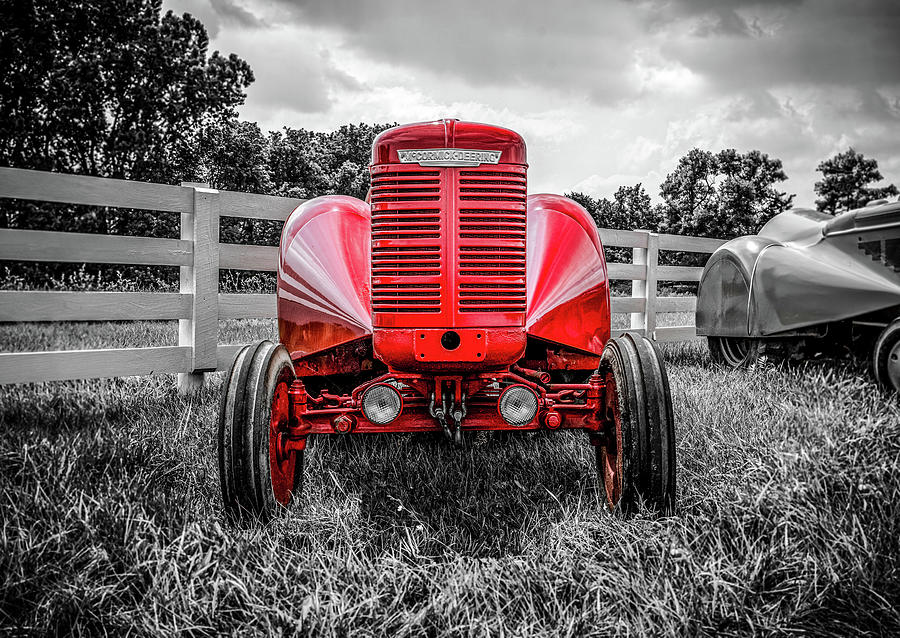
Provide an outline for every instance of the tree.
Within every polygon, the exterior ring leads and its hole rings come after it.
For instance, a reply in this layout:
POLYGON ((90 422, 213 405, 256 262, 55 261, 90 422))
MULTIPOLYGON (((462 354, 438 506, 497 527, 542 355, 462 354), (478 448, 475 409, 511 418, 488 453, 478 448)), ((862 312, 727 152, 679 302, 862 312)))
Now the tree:
POLYGON ((200 137, 200 165, 198 171, 200 179, 215 189, 268 194, 273 188, 269 164, 269 141, 256 123, 230 118, 205 127, 200 137))
POLYGON ((842 210, 848 210, 861 207, 871 200, 897 195, 898 191, 895 185, 889 184, 884 187, 871 188, 869 184, 883 180, 876 159, 868 159, 850 147, 849 149, 819 163, 816 170, 823 174, 823 179, 815 183, 814 190, 819 197, 816 201, 817 210, 833 214, 842 210))
POLYGON ((614 195, 611 205, 607 207, 613 228, 658 230, 659 222, 651 205, 650 197, 646 192, 641 183, 637 183, 633 186, 622 186, 618 188, 614 195))
POLYGON ((773 184, 787 180, 780 160, 769 158, 767 154, 754 149, 742 155, 733 149, 726 149, 719 152, 716 157, 721 178, 718 188, 718 225, 712 227, 713 232, 736 236, 754 233, 771 218, 789 208, 794 197, 776 189, 773 184))
POLYGON ((342 194, 362 198, 366 196, 370 180, 368 169, 372 144, 377 134, 397 124, 379 124, 371 125, 362 123, 358 125, 344 125, 334 132, 322 133, 284 127, 283 131, 270 134, 270 168, 276 194, 280 195, 305 198, 328 194, 342 194))
POLYGON ((780 160, 769 158, 767 154, 755 150, 742 154, 732 149, 726 149, 715 154, 695 148, 679 160, 675 170, 666 177, 659 190, 664 201, 661 210, 661 229, 671 233, 729 238, 754 233, 767 221, 790 206, 793 196, 776 189, 775 184, 786 179, 780 160))
POLYGON ((658 226, 658 221, 649 196, 640 182, 632 186, 622 186, 617 189, 612 200, 602 197, 595 199, 586 194, 578 192, 567 192, 565 196, 579 203, 591 216, 598 227, 624 230, 643 229, 656 230, 658 226))
MULTIPOLYGON (((233 116, 254 76, 246 62, 233 55, 209 54, 205 27, 191 15, 175 16, 171 11, 161 16, 162 0, 122 0, 116 3, 87 0, 21 0, 0 3, 0 152, 0 165, 167 183, 196 179, 200 153, 198 140, 204 127, 233 116)), ((52 230, 178 237, 178 216, 110 208, 13 201, 0 211, 0 226, 52 230)), ((116 271, 144 286, 156 286, 158 268, 92 265, 91 269, 98 281, 116 271)), ((40 286, 66 270, 62 266, 17 264, 12 270, 25 276, 31 285, 40 286)), ((165 268, 168 285, 177 280, 177 272, 165 268)))
MULTIPOLYGON (((269 165, 269 141, 256 123, 231 118, 204 128, 200 138, 199 150, 200 164, 198 171, 200 181, 208 183, 213 189, 267 194, 273 191, 269 165)), ((282 224, 276 221, 223 217, 220 226, 221 240, 230 243, 247 243, 265 245, 278 245, 282 224)))
POLYGON ((302 198, 310 198, 326 193, 329 185, 323 158, 327 151, 323 134, 303 129, 293 129, 285 127, 282 131, 269 133, 269 166, 275 195, 302 198))
POLYGON ((660 187, 660 194, 664 201, 663 214, 663 228, 669 232, 686 235, 685 230, 701 225, 701 220, 708 218, 716 207, 716 191, 714 183, 718 168, 715 156, 710 152, 694 148, 680 159, 674 171, 668 174, 660 187))
POLYGON ((0 4, 0 121, 0 163, 13 166, 121 178, 172 182, 191 177, 196 165, 196 137, 202 124, 232 115, 234 107, 243 103, 245 88, 254 80, 250 67, 237 56, 207 55, 208 39, 204 25, 188 14, 178 17, 170 11, 160 18, 162 0, 123 0, 119 2, 98 2, 87 0, 24 0, 0 4))

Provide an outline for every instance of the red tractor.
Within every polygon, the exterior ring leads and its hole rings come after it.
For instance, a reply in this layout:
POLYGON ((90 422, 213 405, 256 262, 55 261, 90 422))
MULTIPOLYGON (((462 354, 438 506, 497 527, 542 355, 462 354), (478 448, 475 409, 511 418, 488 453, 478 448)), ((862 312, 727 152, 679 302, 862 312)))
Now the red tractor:
POLYGON ((288 218, 281 236, 277 286, 280 344, 265 341, 243 348, 232 363, 221 403, 218 446, 221 487, 226 510, 234 521, 264 520, 288 505, 301 488, 304 451, 310 434, 351 435, 373 433, 443 432, 450 441, 459 444, 467 432, 483 430, 525 431, 575 429, 584 431, 596 451, 599 478, 609 507, 629 511, 642 502, 664 512, 673 509, 675 497, 675 442, 670 392, 662 358, 651 341, 631 333, 611 340, 609 286, 604 254, 597 228, 584 209, 568 198, 546 194, 526 195, 526 144, 516 132, 495 126, 450 120, 400 126, 383 132, 373 143, 370 194, 366 202, 346 196, 323 196, 302 204, 288 218))

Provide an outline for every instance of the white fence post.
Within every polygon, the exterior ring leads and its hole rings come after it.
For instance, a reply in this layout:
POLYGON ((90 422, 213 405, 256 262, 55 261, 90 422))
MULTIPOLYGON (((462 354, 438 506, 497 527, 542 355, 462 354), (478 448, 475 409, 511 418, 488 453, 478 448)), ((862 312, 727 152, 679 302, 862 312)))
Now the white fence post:
POLYGON ((631 330, 642 330, 645 336, 650 339, 655 339, 656 321, 657 272, 659 247, 659 234, 643 230, 638 231, 647 235, 647 248, 633 248, 633 264, 644 266, 645 278, 641 280, 632 280, 632 297, 643 299, 643 312, 631 314, 631 330))
POLYGON ((178 374, 178 391, 184 394, 198 390, 203 384, 204 372, 216 370, 217 364, 218 329, 219 234, 220 212, 219 192, 203 184, 184 182, 181 187, 192 190, 192 212, 181 212, 181 239, 193 241, 193 266, 180 266, 180 293, 192 295, 192 318, 179 320, 179 345, 192 347, 191 372, 178 374))

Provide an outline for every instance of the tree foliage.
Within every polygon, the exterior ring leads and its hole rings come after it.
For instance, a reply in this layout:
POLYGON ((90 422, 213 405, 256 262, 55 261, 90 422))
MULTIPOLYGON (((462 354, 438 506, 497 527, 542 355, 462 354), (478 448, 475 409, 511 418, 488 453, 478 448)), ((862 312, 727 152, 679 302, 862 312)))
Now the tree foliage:
POLYGON ((728 238, 754 233, 768 220, 789 207, 794 196, 778 190, 774 185, 787 179, 780 162, 757 150, 742 154, 732 149, 726 149, 715 154, 695 148, 680 159, 674 171, 668 175, 661 185, 660 192, 663 200, 660 227, 663 231, 678 234, 728 238))
POLYGON ((819 197, 816 201, 817 210, 833 214, 842 210, 848 210, 861 207, 870 201, 899 194, 897 188, 893 183, 881 188, 868 186, 883 179, 876 160, 867 158, 850 147, 849 149, 819 163, 816 170, 822 173, 823 178, 815 183, 814 190, 819 197))
POLYGON ((204 129, 200 137, 198 177, 202 181, 217 189, 257 193, 270 193, 273 189, 269 157, 270 152, 268 140, 256 123, 231 118, 214 124, 204 129))
MULTIPOLYGON (((232 118, 216 124, 205 131, 200 144, 199 178, 214 188, 300 198, 309 198, 329 194, 343 194, 365 199, 369 185, 369 156, 375 136, 393 124, 375 124, 346 125, 333 132, 319 132, 285 127, 280 131, 263 134, 257 124, 232 118)), ((223 240, 234 243, 277 244, 281 227, 280 223, 246 219, 240 220, 224 219, 221 226, 223 240)))
POLYGON ((657 213, 652 206, 650 197, 640 182, 632 186, 620 186, 611 199, 605 197, 593 198, 586 194, 578 192, 570 192, 565 195, 580 204, 591 216, 599 228, 626 229, 643 229, 656 230, 658 226, 657 213))
POLYGON ((756 150, 742 154, 730 148, 716 153, 695 148, 680 159, 674 171, 668 174, 660 188, 661 204, 653 205, 641 183, 619 187, 611 199, 603 197, 595 199, 583 193, 570 193, 566 195, 580 203, 591 215, 599 227, 630 230, 645 229, 657 232, 727 238, 754 233, 769 219, 789 207, 793 197, 777 189, 774 185, 786 179, 781 161, 756 150))
POLYGON ((0 162, 13 166, 121 178, 172 182, 190 178, 195 168, 196 137, 202 124, 233 114, 233 108, 244 102, 244 90, 254 79, 249 65, 235 55, 207 54, 208 38, 204 25, 188 14, 178 17, 170 11, 161 16, 162 0, 124 0, 117 2, 93 2, 89 0, 24 0, 0 3, 0 80, 4 88, 0 95, 0 162))
POLYGON ((672 232, 678 233, 681 229, 701 225, 717 207, 715 177, 718 170, 714 153, 694 148, 680 159, 674 171, 668 174, 660 188, 660 194, 665 203, 662 211, 664 216, 663 227, 672 232))
MULTIPOLYGON (((195 180, 202 150, 200 141, 205 131, 234 116, 234 108, 242 103, 254 75, 247 63, 234 55, 208 54, 208 38, 204 26, 190 15, 162 14, 162 0, 123 0, 115 3, 84 0, 25 0, 0 3, 0 132, 0 165, 118 178, 172 183, 195 180)), ((20 202, 5 208, 0 218, 0 225, 70 231, 177 237, 178 216, 109 208, 20 202)))
POLYGON ((659 224, 649 196, 640 182, 632 186, 620 186, 614 194, 612 201, 602 198, 598 202, 599 215, 602 219, 606 220, 616 228, 657 229, 659 224))
POLYGON ((396 124, 360 124, 345 125, 332 132, 316 132, 299 129, 285 128, 269 135, 270 165, 274 185, 272 194, 286 196, 306 198, 327 194, 344 194, 364 199, 370 185, 368 169, 373 141, 378 134, 396 124))

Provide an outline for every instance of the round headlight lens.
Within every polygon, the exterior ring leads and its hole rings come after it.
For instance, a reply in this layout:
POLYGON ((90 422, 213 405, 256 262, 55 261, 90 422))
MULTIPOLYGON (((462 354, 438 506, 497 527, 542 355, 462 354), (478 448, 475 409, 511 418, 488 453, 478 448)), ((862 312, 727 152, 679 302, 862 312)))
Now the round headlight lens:
POLYGON ((538 397, 531 389, 523 385, 512 385, 504 390, 499 399, 498 408, 502 418, 511 425, 518 427, 525 425, 534 419, 538 410, 538 397))
POLYGON ((385 384, 376 384, 367 389, 364 393, 362 399, 362 410, 365 417, 371 422, 378 425, 383 425, 389 423, 398 417, 402 409, 402 399, 398 391, 392 386, 385 384))

